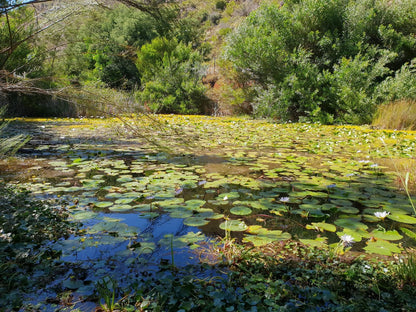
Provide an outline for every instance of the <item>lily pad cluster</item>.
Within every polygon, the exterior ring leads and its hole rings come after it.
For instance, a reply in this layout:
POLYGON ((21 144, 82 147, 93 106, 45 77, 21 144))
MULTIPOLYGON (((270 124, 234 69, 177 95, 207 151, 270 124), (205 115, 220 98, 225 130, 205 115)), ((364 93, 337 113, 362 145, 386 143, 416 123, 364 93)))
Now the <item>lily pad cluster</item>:
POLYGON ((148 118, 125 119, 128 125, 109 120, 69 120, 40 121, 49 124, 48 131, 63 140, 52 140, 46 144, 34 145, 36 159, 24 154, 33 164, 24 183, 38 195, 55 196, 70 202, 73 219, 86 223, 88 235, 97 237, 103 233, 107 238, 84 240, 90 244, 100 240, 116 243, 122 240, 137 243, 159 245, 161 240, 139 240, 150 224, 155 224, 164 218, 178 219, 184 227, 193 228, 210 236, 231 234, 243 242, 257 246, 288 239, 299 240, 309 245, 329 248, 342 243, 341 237, 352 237, 352 250, 374 254, 388 255, 402 251, 403 246, 413 246, 416 234, 416 218, 409 202, 399 187, 393 165, 389 163, 392 157, 411 163, 416 151, 416 133, 400 131, 379 131, 362 127, 291 124, 280 125, 263 121, 235 118, 219 118, 196 116, 159 116, 148 118), (104 215, 112 218, 114 214, 133 215, 146 225, 133 227, 128 220, 116 221, 103 221, 104 215))

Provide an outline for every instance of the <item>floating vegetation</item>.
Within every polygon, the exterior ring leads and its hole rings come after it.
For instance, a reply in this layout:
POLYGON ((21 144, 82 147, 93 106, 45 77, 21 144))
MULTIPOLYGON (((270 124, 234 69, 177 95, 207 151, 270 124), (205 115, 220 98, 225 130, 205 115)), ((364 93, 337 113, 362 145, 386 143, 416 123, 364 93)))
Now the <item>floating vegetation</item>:
MULTIPOLYGON (((154 116, 168 128, 179 129, 191 138, 185 144, 175 131, 156 131, 150 121, 144 118, 135 121, 149 140, 135 139, 114 120, 95 120, 89 119, 21 120, 27 125, 48 124, 49 142, 35 140, 26 146, 12 165, 5 159, 0 164, 5 182, 22 184, 38 196, 59 198, 68 203, 70 218, 83 224, 83 235, 60 242, 64 255, 88 253, 90 248, 103 249, 102 253, 115 253, 127 264, 137 263, 145 254, 150 260, 162 249, 193 248, 208 237, 230 236, 240 242, 260 247, 273 242, 292 240, 311 246, 325 248, 338 245, 342 237, 350 237, 354 241, 349 250, 374 256, 398 254, 406 247, 415 245, 416 219, 406 194, 401 189, 394 169, 389 163, 391 158, 411 162, 416 154, 416 133, 401 131, 378 131, 363 127, 341 126, 323 126, 311 124, 278 124, 238 118, 217 118, 197 116, 154 116), (150 143, 153 139, 166 148, 162 153, 150 143), (65 142, 56 139, 65 134, 65 142)), ((71 289, 78 285, 76 280, 66 284, 71 289)), ((411 178, 408 184, 410 191, 414 189, 411 178)), ((32 134, 35 139, 43 130, 32 134)), ((84 257, 96 260, 97 255, 84 257)))

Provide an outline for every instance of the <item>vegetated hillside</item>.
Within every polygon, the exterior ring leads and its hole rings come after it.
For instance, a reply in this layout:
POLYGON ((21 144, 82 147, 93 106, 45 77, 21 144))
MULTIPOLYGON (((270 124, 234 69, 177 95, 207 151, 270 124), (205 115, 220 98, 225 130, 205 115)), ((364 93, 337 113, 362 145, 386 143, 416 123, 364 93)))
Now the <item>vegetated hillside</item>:
MULTIPOLYGON (((196 0, 163 2, 149 11, 123 5, 126 1, 104 1, 97 5, 81 0, 72 3, 71 11, 61 22, 34 36, 39 22, 51 17, 59 20, 55 7, 64 3, 56 2, 42 8, 22 7, 1 18, 2 24, 12 26, 2 28, 1 39, 3 46, 12 45, 13 49, 0 51, 2 62, 1 69, 21 76, 43 80, 41 87, 66 88, 68 96, 90 105, 83 113, 101 114, 110 109, 105 103, 110 103, 113 111, 136 111, 139 106, 144 110, 158 113, 207 114, 217 115, 247 113, 260 117, 271 117, 279 121, 308 121, 326 123, 369 123, 380 104, 398 101, 408 101, 416 98, 415 58, 416 54, 416 0, 395 1, 289 0, 284 2, 251 0, 243 1, 214 0, 201 2, 196 0), (27 37, 31 38, 14 47, 11 43, 27 37), (90 94, 99 94, 103 97, 98 106, 97 97, 90 94)), ((26 104, 21 99, 11 98, 11 102, 26 104)))

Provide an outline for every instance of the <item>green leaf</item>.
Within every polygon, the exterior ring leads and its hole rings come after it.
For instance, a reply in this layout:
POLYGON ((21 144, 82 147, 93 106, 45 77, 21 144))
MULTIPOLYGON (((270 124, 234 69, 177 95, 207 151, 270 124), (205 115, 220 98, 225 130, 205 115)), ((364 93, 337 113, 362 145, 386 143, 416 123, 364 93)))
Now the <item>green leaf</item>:
POLYGON ((309 229, 318 230, 321 232, 327 231, 331 232, 335 232, 336 231, 336 227, 335 225, 323 222, 319 223, 313 223, 310 225, 306 225, 306 229, 309 229))
POLYGON ((368 241, 367 246, 363 249, 367 252, 366 253, 383 255, 388 256, 390 256, 395 253, 400 253, 402 252, 402 248, 401 248, 396 244, 380 239, 381 240, 372 241, 368 241))
POLYGON ((226 220, 219 225, 220 229, 228 231, 234 231, 241 232, 247 230, 248 226, 243 222, 245 221, 237 220, 226 220))
POLYGON ((416 218, 407 215, 395 214, 391 213, 393 214, 388 215, 387 218, 391 219, 391 220, 402 223, 411 224, 416 224, 416 218))
POLYGON ((249 215, 253 212, 252 211, 249 207, 241 206, 238 206, 231 208, 230 212, 233 214, 238 215, 249 215))
POLYGON ((403 238, 402 234, 401 236, 396 230, 389 231, 375 230, 371 232, 370 235, 378 239, 386 240, 389 241, 394 240, 399 240, 403 238))

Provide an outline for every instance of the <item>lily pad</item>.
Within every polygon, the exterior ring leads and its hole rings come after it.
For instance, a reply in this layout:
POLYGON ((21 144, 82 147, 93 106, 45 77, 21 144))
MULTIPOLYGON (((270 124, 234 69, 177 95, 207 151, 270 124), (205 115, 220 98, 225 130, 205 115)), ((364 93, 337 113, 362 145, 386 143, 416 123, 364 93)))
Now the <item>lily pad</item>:
POLYGON ((240 232, 244 231, 248 229, 248 226, 243 222, 245 221, 237 220, 226 220, 219 225, 220 229, 227 231, 233 231, 240 232))
POLYGON ((184 224, 188 226, 192 226, 197 227, 206 225, 210 222, 209 221, 202 217, 197 217, 191 216, 193 217, 189 217, 185 219, 184 220, 184 224))
POLYGON ((399 240, 403 238, 402 234, 401 236, 396 230, 389 231, 375 230, 371 232, 370 235, 378 239, 380 239, 390 241, 399 240))
POLYGON ((387 240, 377 239, 379 240, 372 241, 368 241, 367 246, 363 249, 367 252, 366 253, 390 256, 393 254, 402 252, 402 248, 401 248, 396 244, 386 241, 387 240))
POLYGON ((253 212, 252 211, 249 207, 241 206, 237 206, 232 208, 231 208, 230 212, 235 215, 249 215, 253 212))
POLYGON ((110 211, 115 212, 122 212, 131 210, 134 208, 130 205, 126 204, 120 204, 112 206, 109 209, 110 211))
POLYGON ((395 214, 391 214, 386 217, 394 221, 402 223, 411 224, 416 224, 416 218, 408 215, 395 214))
POLYGON ((336 227, 335 225, 323 222, 319 222, 321 223, 313 223, 310 225, 306 225, 306 229, 310 229, 317 230, 321 232, 327 231, 331 232, 335 232, 336 231, 336 227))
POLYGON ((217 200, 231 200, 236 199, 240 197, 240 194, 237 192, 231 192, 227 193, 224 193, 220 194, 217 198, 217 200))
POLYGON ((300 242, 308 246, 320 248, 327 248, 327 238, 325 237, 319 237, 315 239, 299 239, 300 242))
POLYGON ((362 223, 359 221, 361 219, 353 218, 340 218, 336 220, 333 223, 345 229, 354 230, 367 230, 368 228, 368 226, 366 224, 362 223))
POLYGON ((98 202, 94 203, 94 206, 98 208, 106 208, 111 206, 115 203, 107 201, 106 201, 100 201, 102 202, 98 202))

